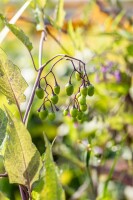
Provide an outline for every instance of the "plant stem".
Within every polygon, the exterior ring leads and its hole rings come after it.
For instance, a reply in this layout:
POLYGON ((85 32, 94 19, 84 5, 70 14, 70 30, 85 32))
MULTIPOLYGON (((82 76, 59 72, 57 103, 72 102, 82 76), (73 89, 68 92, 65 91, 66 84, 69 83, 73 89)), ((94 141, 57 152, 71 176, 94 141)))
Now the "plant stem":
POLYGON ((0 174, 1 179, 3 177, 8 177, 8 174, 5 172, 4 174, 0 174))
POLYGON ((89 178, 89 182, 91 187, 92 195, 92 199, 95 200, 96 196, 95 195, 95 190, 92 178, 91 173, 89 165, 87 168, 86 166, 88 176, 89 178))
POLYGON ((40 42, 39 47, 39 69, 40 69, 42 65, 42 61, 43 49, 43 43, 45 39, 45 31, 42 31, 40 42))
POLYGON ((43 67, 41 67, 38 72, 38 74, 34 85, 33 88, 29 101, 27 106, 23 120, 23 123, 26 124, 27 124, 27 121, 31 107, 34 97, 36 88, 40 79, 41 74, 43 69, 43 67))

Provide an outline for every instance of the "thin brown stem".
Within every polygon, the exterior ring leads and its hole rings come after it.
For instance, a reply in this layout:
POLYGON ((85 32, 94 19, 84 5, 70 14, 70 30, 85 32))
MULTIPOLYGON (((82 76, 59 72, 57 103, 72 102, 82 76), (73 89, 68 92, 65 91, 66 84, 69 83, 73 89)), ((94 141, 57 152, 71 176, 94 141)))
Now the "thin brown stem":
POLYGON ((33 57, 30 51, 29 52, 30 56, 34 67, 35 71, 38 71, 35 64, 33 57))
POLYGON ((39 69, 37 77, 34 85, 33 88, 29 101, 24 115, 23 122, 25 124, 27 124, 27 121, 31 107, 35 94, 35 91, 40 79, 41 74, 43 69, 43 67, 39 69))

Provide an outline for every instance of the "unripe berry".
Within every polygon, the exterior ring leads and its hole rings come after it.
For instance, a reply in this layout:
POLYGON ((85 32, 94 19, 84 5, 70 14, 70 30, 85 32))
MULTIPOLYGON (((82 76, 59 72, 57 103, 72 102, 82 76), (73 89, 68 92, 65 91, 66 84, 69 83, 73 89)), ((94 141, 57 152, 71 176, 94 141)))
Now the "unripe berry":
POLYGON ((80 105, 82 105, 86 104, 86 97, 82 95, 78 98, 78 100, 80 105))
POLYGON ((41 88, 37 88, 36 90, 36 94, 39 99, 43 99, 44 95, 44 90, 41 88))
POLYGON ((87 110, 87 105, 85 103, 84 105, 80 105, 80 110, 84 112, 87 110))
POLYGON ((48 114, 48 110, 46 109, 41 111, 40 110, 39 115, 40 119, 45 120, 47 118, 48 114))
POLYGON ((83 96, 87 96, 87 90, 88 92, 87 87, 83 86, 82 86, 80 89, 80 91, 83 96))
POLYGON ((73 94, 74 90, 74 88, 72 84, 68 83, 67 82, 66 87, 65 85, 67 95, 70 96, 73 94))
POLYGON ((77 81, 80 81, 81 79, 80 72, 79 74, 76 70, 75 75, 75 77, 77 81))
POLYGON ((71 116, 75 118, 77 116, 78 112, 77 108, 71 108, 70 112, 71 116))
POLYGON ((60 92, 60 86, 59 85, 55 85, 54 88, 54 92, 55 94, 59 94, 60 92))
POLYGON ((51 100, 53 104, 57 104, 58 102, 58 96, 55 94, 54 93, 51 97, 51 100))
POLYGON ((54 112, 49 112, 48 115, 48 119, 51 121, 53 121, 55 118, 56 117, 54 112))
POLYGON ((88 90, 88 94, 89 96, 93 96, 94 94, 94 86, 90 84, 87 88, 88 90))
POLYGON ((78 120, 81 120, 83 116, 83 115, 82 111, 79 111, 77 117, 78 120))
POLYGON ((69 112, 68 109, 66 109, 63 111, 63 115, 66 116, 67 116, 69 112))

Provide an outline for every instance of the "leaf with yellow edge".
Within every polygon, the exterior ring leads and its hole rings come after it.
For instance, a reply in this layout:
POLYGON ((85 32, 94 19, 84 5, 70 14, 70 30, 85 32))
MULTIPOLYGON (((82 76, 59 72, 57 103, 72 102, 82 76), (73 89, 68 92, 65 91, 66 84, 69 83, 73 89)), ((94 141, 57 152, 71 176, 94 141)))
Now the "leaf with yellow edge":
POLYGON ((25 99, 26 99, 24 94, 23 94, 28 85, 27 84, 23 77, 22 77, 20 69, 10 61, 4 51, 0 48, 0 92, 6 96, 10 103, 15 103, 13 104, 21 105, 19 104, 25 101, 25 99))
POLYGON ((7 136, 4 145, 3 154, 4 160, 4 164, 6 171, 7 171, 10 183, 15 183, 24 185, 28 187, 29 191, 31 191, 31 187, 34 182, 38 180, 41 167, 41 158, 39 153, 36 147, 35 146, 32 142, 31 137, 28 131, 22 122, 15 118, 10 111, 6 108, 5 107, 8 118, 7 136))

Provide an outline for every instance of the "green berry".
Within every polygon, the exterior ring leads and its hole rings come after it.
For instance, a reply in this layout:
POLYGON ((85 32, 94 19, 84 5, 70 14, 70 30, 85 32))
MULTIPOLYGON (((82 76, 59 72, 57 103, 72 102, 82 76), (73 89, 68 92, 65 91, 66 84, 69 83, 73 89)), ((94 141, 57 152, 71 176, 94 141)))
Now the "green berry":
POLYGON ((39 99, 43 99, 44 95, 44 90, 42 88, 38 88, 37 90, 36 88, 36 94, 39 99))
POLYGON ((48 110, 46 109, 41 111, 40 110, 39 115, 40 119, 45 120, 48 115, 48 110))
POLYGON ((78 98, 78 100, 80 105, 82 105, 86 104, 86 97, 82 95, 78 98))
POLYGON ((66 109, 63 111, 63 115, 66 116, 67 116, 69 112, 68 109, 66 109))
POLYGON ((88 94, 89 96, 93 96, 94 94, 94 86, 90 84, 87 88, 88 90, 88 94))
POLYGON ((71 108, 70 112, 71 116, 75 118, 77 116, 78 112, 79 111, 75 108, 71 108))
POLYGON ((58 96, 55 94, 54 93, 51 97, 51 100, 53 104, 57 104, 58 102, 58 96))
POLYGON ((82 111, 79 111, 77 117, 78 120, 82 120, 83 115, 82 111))
POLYGON ((74 90, 74 86, 72 84, 68 83, 67 82, 66 87, 65 85, 67 95, 70 96, 73 94, 74 90))
POLYGON ((87 96, 87 90, 88 92, 87 87, 83 86, 82 86, 80 89, 80 91, 83 96, 87 96))
POLYGON ((87 105, 85 103, 84 105, 80 105, 80 110, 84 112, 87 110, 87 105))
POLYGON ((56 118, 54 117, 56 117, 54 112, 49 112, 48 117, 49 120, 52 121, 56 118))
POLYGON ((55 94, 59 94, 60 92, 60 86, 59 85, 55 85, 54 88, 54 92, 55 94))
POLYGON ((81 79, 80 72, 79 74, 76 70, 75 75, 75 77, 77 81, 80 81, 81 79))

